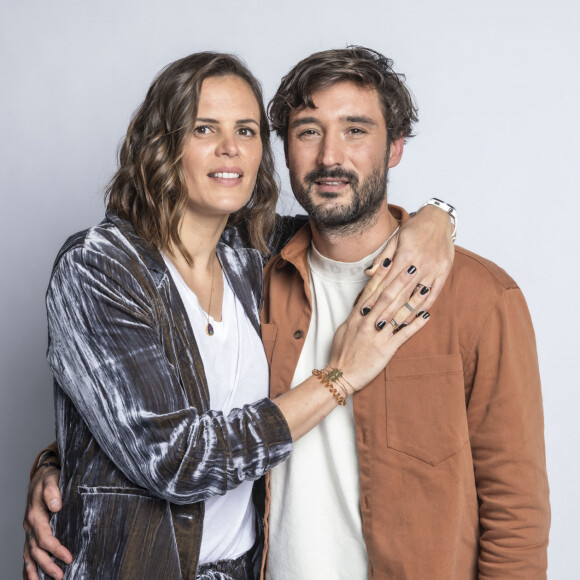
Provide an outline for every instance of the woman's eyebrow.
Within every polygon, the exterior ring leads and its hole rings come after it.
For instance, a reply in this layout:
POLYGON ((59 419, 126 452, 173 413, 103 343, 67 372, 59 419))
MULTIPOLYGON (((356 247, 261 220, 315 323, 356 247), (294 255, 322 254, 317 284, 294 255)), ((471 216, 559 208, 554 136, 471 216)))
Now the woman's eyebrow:
MULTIPOLYGON (((216 119, 210 118, 205 118, 197 117, 196 122, 210 123, 215 124, 220 124, 220 121, 216 119)), ((250 118, 246 119, 241 119, 236 121, 236 124, 248 124, 252 123, 258 126, 259 126, 259 122, 254 119, 250 118)))

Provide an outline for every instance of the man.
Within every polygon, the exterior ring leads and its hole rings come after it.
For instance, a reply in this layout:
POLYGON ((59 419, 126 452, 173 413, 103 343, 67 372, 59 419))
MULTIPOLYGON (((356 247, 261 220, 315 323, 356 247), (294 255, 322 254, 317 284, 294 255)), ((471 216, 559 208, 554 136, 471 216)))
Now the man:
MULTIPOLYGON (((496 265, 458 248, 453 271, 432 311, 432 322, 402 347, 387 369, 364 391, 348 399, 346 408, 337 410, 297 445, 290 461, 272 472, 267 512, 266 575, 272 579, 394 578, 398 579, 545 578, 549 507, 543 443, 541 398, 533 332, 523 297, 514 282, 496 265)), ((360 271, 371 262, 406 214, 390 215, 385 201, 387 170, 399 162, 417 114, 402 78, 392 71, 390 61, 370 50, 354 47, 315 54, 301 62, 284 79, 269 108, 274 127, 283 139, 293 190, 310 215, 310 226, 300 231, 267 269, 263 337, 271 370, 271 395, 276 396, 328 363, 332 337, 367 280, 360 271)), ((398 315, 396 320, 379 319, 377 332, 394 332, 405 320, 398 315)), ((374 295, 367 291, 359 301, 362 316, 375 306, 374 295)), ((400 273, 401 280, 413 276, 412 269, 400 273)), ((389 269, 389 260, 375 267, 389 269)))
MULTIPOLYGON (((433 321, 399 350, 393 360, 368 388, 354 396, 343 413, 334 413, 296 444, 291 458, 271 471, 266 576, 272 580, 329 578, 462 579, 473 578, 545 578, 549 522, 548 486, 545 465, 541 394, 533 330, 524 298, 513 280, 498 266, 458 247, 452 272, 431 313, 433 321)), ((273 126, 283 140, 294 194, 310 215, 310 226, 298 233, 266 269, 266 302, 262 318, 273 340, 265 344, 271 365, 271 397, 280 394, 328 362, 333 332, 345 318, 364 282, 355 264, 371 260, 382 243, 407 216, 390 214, 385 199, 388 169, 397 165, 416 118, 411 96, 388 59, 369 49, 354 47, 314 54, 295 66, 284 79, 269 107, 273 126)), ((403 320, 383 320, 379 325, 389 332, 403 320)))

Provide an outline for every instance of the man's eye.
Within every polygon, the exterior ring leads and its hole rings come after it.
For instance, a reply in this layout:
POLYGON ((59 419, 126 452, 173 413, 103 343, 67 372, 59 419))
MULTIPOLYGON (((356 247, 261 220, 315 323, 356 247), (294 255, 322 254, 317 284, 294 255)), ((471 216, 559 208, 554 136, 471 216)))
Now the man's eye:
POLYGON ((305 130, 304 130, 299 133, 299 137, 308 137, 313 136, 317 134, 315 130, 313 129, 307 129, 305 130))
POLYGON ((356 135, 361 135, 366 133, 366 131, 360 128, 352 128, 347 131, 351 134, 356 135))

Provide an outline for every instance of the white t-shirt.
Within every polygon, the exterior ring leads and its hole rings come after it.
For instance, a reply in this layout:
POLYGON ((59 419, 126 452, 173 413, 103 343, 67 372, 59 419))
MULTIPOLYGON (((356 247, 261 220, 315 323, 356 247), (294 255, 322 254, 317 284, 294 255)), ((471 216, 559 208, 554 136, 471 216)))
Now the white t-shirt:
MULTIPOLYGON (((217 322, 210 316, 210 321, 214 329, 214 336, 208 336, 206 332, 207 315, 201 307, 195 294, 187 285, 171 261, 162 255, 179 292, 189 318, 202 359, 210 396, 210 408, 228 414, 231 410, 264 398, 268 396, 269 375, 267 362, 261 340, 246 315, 244 309, 225 278, 221 322, 217 322)), ((249 550, 255 542, 255 510, 251 498, 253 481, 246 481, 224 495, 217 495, 205 501, 205 512, 199 564, 225 559, 235 559, 249 550)))
MULTIPOLYGON (((346 407, 336 409, 311 431, 296 442, 290 458, 272 469, 270 482, 271 500, 269 523, 269 544, 267 580, 366 580, 368 576, 368 560, 362 532, 359 477, 355 427, 352 400, 349 396, 346 407)), ((329 361, 334 333, 351 312, 355 299, 368 280, 363 270, 383 248, 357 263, 342 263, 325 258, 312 245, 308 255, 312 308, 311 322, 292 382, 291 389, 310 377, 314 368, 322 369, 329 361)))

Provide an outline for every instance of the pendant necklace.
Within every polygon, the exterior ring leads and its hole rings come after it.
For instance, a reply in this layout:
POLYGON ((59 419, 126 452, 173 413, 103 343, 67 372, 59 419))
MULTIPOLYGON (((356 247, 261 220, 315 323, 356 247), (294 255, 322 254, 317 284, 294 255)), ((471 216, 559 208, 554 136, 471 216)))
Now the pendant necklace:
POLYGON ((206 314, 207 319, 206 332, 208 336, 214 336, 214 330, 213 326, 210 321, 210 316, 212 301, 215 273, 215 256, 214 258, 214 262, 212 266, 212 280, 210 292, 210 297, 208 310, 206 314))

